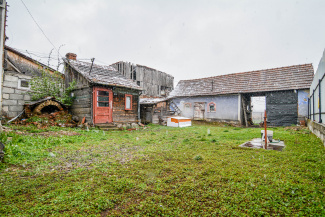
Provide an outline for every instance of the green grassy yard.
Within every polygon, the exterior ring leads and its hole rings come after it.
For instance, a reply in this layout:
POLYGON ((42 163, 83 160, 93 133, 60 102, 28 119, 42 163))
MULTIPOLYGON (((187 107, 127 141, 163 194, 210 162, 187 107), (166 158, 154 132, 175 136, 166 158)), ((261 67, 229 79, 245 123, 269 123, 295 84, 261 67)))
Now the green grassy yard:
POLYGON ((6 163, 0 165, 0 216, 143 216, 295 216, 325 216, 324 206, 325 202, 325 152, 321 141, 306 129, 297 131, 285 128, 273 128, 274 137, 285 141, 286 147, 282 152, 239 148, 239 144, 260 136, 260 128, 253 129, 199 125, 187 128, 171 128, 151 125, 148 129, 136 131, 121 131, 105 132, 97 130, 71 130, 67 133, 52 127, 54 133, 44 132, 33 128, 20 129, 20 135, 14 132, 2 133, 0 138, 6 145, 6 163))

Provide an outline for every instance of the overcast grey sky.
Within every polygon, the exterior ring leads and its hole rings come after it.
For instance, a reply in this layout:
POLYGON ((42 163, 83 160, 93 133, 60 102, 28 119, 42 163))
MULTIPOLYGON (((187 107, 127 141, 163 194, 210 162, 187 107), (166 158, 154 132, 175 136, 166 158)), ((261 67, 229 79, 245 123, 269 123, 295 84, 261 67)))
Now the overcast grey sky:
MULTIPOLYGON (((23 0, 33 16, 56 47, 65 44, 61 49, 62 57, 68 52, 74 52, 82 59, 89 59, 95 56, 95 62, 102 64, 110 64, 122 60, 144 65, 169 73, 175 77, 175 81, 233 73, 299 64, 313 63, 315 71, 325 46, 325 0, 186 0, 23 0)), ((21 50, 27 50, 40 56, 46 56, 53 47, 42 34, 20 0, 8 0, 9 8, 7 26, 8 45, 21 50)))

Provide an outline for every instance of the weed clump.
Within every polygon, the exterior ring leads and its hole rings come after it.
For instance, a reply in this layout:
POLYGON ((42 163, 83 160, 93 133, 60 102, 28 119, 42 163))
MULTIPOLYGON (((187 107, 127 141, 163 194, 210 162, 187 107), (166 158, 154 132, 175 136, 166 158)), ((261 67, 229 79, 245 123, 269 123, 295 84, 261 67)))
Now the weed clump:
POLYGON ((190 140, 186 138, 186 139, 183 140, 183 143, 188 143, 190 140))
POLYGON ((202 161, 203 159, 203 157, 199 155, 196 155, 194 158, 194 160, 198 161, 202 161))
POLYGON ((216 139, 212 139, 211 141, 212 143, 216 143, 218 141, 216 139))

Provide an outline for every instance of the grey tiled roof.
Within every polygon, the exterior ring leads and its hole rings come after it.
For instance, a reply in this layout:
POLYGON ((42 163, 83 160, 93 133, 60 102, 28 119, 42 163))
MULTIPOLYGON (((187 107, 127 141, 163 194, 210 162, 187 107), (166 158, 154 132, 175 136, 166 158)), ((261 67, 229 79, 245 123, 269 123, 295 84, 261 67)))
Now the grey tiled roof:
POLYGON ((81 61, 77 60, 72 60, 64 58, 64 61, 70 65, 70 66, 76 70, 82 75, 89 81, 93 83, 107 85, 123 87, 125 87, 133 89, 141 90, 143 89, 130 79, 127 78, 120 73, 114 68, 111 66, 104 66, 95 64, 94 63, 90 74, 91 63, 81 61))
POLYGON ((217 76, 190 80, 180 80, 175 89, 171 92, 169 97, 193 96, 208 95, 218 95, 225 94, 246 93, 263 92, 272 91, 289 90, 298 89, 309 89, 310 86, 313 79, 314 72, 312 64, 305 64, 301 65, 297 65, 285 67, 238 73, 217 76))

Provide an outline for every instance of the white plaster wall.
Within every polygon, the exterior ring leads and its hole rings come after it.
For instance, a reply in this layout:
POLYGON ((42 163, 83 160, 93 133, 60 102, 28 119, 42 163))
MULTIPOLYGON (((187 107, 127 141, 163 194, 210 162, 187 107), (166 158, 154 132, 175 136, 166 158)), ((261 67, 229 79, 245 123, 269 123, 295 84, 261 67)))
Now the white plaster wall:
POLYGON ((173 100, 182 112, 181 111, 181 116, 182 116, 193 119, 194 113, 194 103, 197 102, 205 102, 205 119, 210 120, 208 119, 217 120, 223 120, 238 121, 239 119, 238 111, 241 111, 238 107, 238 95, 236 94, 237 95, 209 96, 187 97, 178 98, 174 99, 173 100), (208 109, 208 104, 213 101, 216 105, 216 111, 214 112, 209 112, 208 109), (190 108, 186 108, 185 104, 190 104, 190 108))

